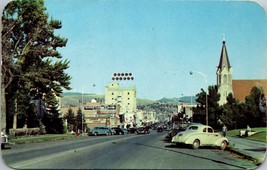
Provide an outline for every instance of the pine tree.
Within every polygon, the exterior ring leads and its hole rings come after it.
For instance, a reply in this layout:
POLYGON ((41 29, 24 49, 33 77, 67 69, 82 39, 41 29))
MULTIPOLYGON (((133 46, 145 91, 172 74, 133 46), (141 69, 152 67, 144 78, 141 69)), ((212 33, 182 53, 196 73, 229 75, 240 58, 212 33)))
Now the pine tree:
POLYGON ((79 128, 79 130, 86 129, 87 129, 83 113, 82 112, 81 108, 80 107, 77 111, 76 116, 76 132, 79 128))
POLYGON ((67 130, 70 131, 74 130, 75 125, 76 126, 74 113, 72 109, 70 108, 69 108, 67 113, 65 114, 64 118, 66 119, 67 123, 67 130))
MULTIPOLYGON (((2 82, 1 90, 2 108, 1 112, 3 117, 2 122, 3 128, 5 131, 5 119, 11 114, 9 108, 13 107, 6 107, 6 101, 12 105, 22 104, 21 108, 30 104, 31 98, 21 103, 22 97, 18 94, 23 94, 40 99, 45 101, 47 106, 55 107, 57 104, 52 101, 48 102, 53 98, 50 95, 60 96, 64 88, 69 89, 70 81, 71 77, 64 72, 68 68, 69 62, 66 60, 63 61, 61 56, 57 49, 57 48, 66 46, 67 40, 66 39, 54 34, 54 30, 62 28, 61 22, 53 19, 49 19, 48 15, 45 11, 44 0, 16 0, 9 3, 6 7, 3 13, 2 22, 3 27, 2 32, 2 53, 3 57, 2 70, 2 82), (17 101, 17 104, 11 101, 17 101), (54 106, 50 106, 52 102, 54 106), (12 91, 12 93, 5 94, 12 91)), ((53 112, 54 116, 59 113, 54 110, 53 112)), ((26 114, 26 111, 21 110, 21 113, 26 114)))

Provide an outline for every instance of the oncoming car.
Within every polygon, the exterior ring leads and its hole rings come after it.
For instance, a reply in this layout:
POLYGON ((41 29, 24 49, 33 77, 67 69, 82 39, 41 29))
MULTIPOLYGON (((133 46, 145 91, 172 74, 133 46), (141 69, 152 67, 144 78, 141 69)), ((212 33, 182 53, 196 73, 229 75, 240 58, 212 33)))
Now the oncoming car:
POLYGON ((191 125, 184 131, 179 133, 173 137, 171 142, 173 143, 180 144, 185 144, 190 145, 195 149, 197 149, 201 146, 213 146, 218 147, 222 150, 226 149, 229 143, 228 139, 225 137, 220 133, 215 133, 211 126, 204 125, 191 125))

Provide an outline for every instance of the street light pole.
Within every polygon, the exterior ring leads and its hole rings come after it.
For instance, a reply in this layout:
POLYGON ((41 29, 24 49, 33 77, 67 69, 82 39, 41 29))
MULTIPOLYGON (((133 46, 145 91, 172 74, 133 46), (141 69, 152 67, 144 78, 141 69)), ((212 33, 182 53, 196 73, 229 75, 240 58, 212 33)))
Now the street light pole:
POLYGON ((82 113, 82 136, 83 134, 83 129, 84 131, 83 126, 83 115, 84 111, 83 102, 83 89, 82 92, 82 111, 81 109, 82 113))
POLYGON ((190 75, 194 74, 192 73, 194 72, 199 74, 204 77, 206 85, 206 125, 208 125, 208 85, 207 78, 207 74, 205 74, 199 71, 190 71, 190 75))

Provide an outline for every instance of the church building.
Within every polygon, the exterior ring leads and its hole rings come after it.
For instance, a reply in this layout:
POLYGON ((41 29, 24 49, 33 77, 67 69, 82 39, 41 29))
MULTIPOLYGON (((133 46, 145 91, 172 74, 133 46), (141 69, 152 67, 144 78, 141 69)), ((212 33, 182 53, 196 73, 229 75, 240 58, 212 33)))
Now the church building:
POLYGON ((225 39, 224 41, 223 39, 221 53, 219 63, 216 74, 217 74, 217 81, 218 93, 220 94, 220 98, 219 105, 223 105, 223 104, 227 103, 227 96, 231 93, 232 93, 234 98, 235 98, 239 101, 244 102, 246 97, 250 95, 250 93, 251 89, 255 86, 260 88, 264 91, 262 91, 265 95, 266 97, 267 87, 267 80, 265 79, 256 79, 250 80, 246 79, 242 80, 234 80, 232 79, 233 75, 233 69, 231 65, 230 66, 230 61, 227 52, 225 39))

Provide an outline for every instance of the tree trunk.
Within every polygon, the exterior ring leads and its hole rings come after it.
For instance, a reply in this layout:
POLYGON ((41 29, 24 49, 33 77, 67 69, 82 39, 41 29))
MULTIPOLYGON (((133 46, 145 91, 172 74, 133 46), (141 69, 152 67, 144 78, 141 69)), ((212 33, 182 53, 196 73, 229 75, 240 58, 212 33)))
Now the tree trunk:
POLYGON ((17 97, 15 99, 15 111, 13 117, 13 128, 14 130, 17 129, 17 116, 18 110, 17 97))
POLYGON ((2 82, 1 85, 1 132, 2 130, 5 134, 7 132, 6 129, 6 103, 5 92, 5 88, 2 82))

